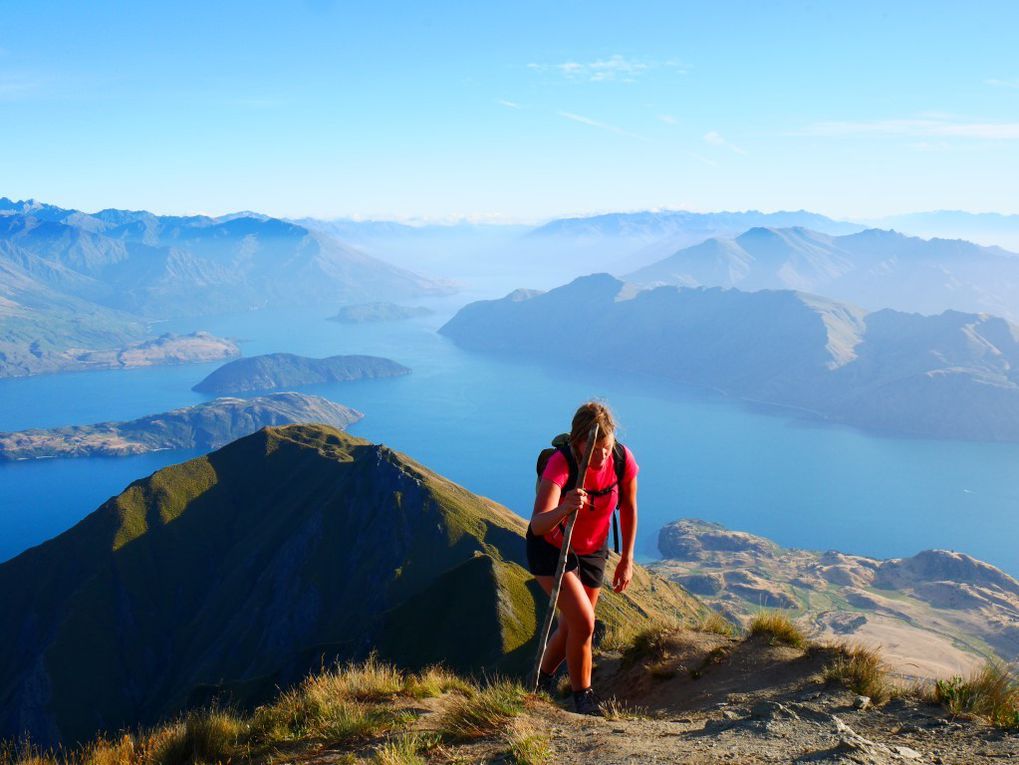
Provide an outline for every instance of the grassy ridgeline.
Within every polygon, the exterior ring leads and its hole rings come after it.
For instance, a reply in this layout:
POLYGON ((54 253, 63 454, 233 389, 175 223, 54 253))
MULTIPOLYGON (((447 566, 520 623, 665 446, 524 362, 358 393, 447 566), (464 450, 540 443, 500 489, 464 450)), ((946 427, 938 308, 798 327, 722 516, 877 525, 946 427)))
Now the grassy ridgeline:
MULTIPOLYGON (((12 689, 0 717, 0 739, 28 733, 42 745, 88 741, 96 732, 150 724, 218 699, 249 710, 333 660, 362 659, 375 649, 383 659, 413 672, 439 662, 461 673, 525 674, 535 653, 534 633, 548 600, 524 569, 524 522, 519 516, 444 479, 405 456, 325 426, 267 428, 205 456, 160 471, 133 484, 66 533, 0 566, 0 644, 12 647, 0 654, 0 687, 12 689)), ((656 619, 698 619, 703 607, 680 588, 638 569, 625 597, 608 592, 598 610, 610 627, 656 619)))

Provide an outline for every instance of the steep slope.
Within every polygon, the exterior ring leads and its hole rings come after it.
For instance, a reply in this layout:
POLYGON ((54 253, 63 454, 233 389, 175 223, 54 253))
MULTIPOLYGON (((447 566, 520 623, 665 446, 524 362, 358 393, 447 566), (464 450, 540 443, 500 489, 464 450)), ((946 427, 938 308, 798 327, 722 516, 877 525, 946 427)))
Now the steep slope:
MULTIPOLYGON (((214 695, 250 703, 336 657, 358 657, 374 649, 403 666, 416 667, 441 659, 456 669, 493 672, 525 671, 534 653, 534 629, 546 601, 524 569, 523 520, 508 510, 472 494, 401 455, 322 425, 267 428, 215 452, 137 481, 69 531, 0 565, 0 737, 30 732, 36 742, 77 741, 99 730, 155 720, 214 695)), ((651 617, 699 616, 702 607, 679 588, 639 570, 626 597, 606 592, 603 619, 636 623, 651 617)))
POLYGON ((538 294, 518 291, 501 300, 476 302, 464 308, 439 330, 465 348, 533 356, 552 361, 591 363, 610 358, 618 368, 715 388, 732 395, 790 407, 812 415, 892 433, 983 440, 1019 441, 1019 328, 997 317, 948 311, 933 317, 886 310, 868 314, 854 306, 798 292, 662 287, 641 292, 605 274, 582 277, 561 288, 538 294), (578 343, 574 334, 577 326, 585 327, 584 339, 578 343))

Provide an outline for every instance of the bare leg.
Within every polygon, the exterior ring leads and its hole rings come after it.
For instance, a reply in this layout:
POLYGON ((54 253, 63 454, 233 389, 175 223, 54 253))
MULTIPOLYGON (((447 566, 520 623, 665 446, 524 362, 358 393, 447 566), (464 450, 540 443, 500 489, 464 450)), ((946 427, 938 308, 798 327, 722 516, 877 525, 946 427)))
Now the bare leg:
MULTIPOLYGON (((591 595, 580 581, 576 573, 571 571, 564 574, 558 601, 558 609, 560 613, 560 624, 566 628, 561 638, 570 676, 571 686, 574 691, 579 691, 590 687, 592 662, 591 650, 594 627, 594 608, 591 595)), ((551 593, 553 577, 540 576, 536 579, 546 592, 551 593)), ((543 661, 543 668, 551 665, 551 661, 543 661)), ((594 600, 597 600, 597 590, 594 590, 594 600)), ((557 634, 563 630, 559 627, 557 634)))
POLYGON ((554 675, 566 656, 566 647, 568 628, 566 621, 560 617, 557 621, 556 627, 549 639, 541 667, 541 671, 549 675, 554 675))

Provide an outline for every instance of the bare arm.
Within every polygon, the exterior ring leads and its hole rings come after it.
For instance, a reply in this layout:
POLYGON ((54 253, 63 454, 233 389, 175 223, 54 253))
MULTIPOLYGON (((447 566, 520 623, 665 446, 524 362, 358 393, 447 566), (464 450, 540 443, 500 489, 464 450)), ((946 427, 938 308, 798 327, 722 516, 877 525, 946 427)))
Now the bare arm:
POLYGON ((586 500, 586 492, 579 490, 574 490, 562 495, 560 486, 549 480, 542 479, 539 485, 530 524, 532 533, 539 536, 547 534, 564 519, 581 508, 586 500))
POLYGON ((613 580, 613 589, 617 592, 622 592, 629 584, 632 577, 633 555, 635 543, 637 524, 637 478, 635 477, 621 487, 621 496, 619 508, 621 529, 623 538, 620 562, 617 566, 613 580))

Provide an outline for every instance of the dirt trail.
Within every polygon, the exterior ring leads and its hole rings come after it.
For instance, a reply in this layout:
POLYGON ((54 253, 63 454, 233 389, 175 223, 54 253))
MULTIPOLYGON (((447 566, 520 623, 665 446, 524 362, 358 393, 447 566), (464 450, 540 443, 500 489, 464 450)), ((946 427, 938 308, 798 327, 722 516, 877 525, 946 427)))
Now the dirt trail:
MULTIPOLYGON (((594 765, 683 764, 897 765, 903 763, 986 765, 1019 760, 1019 732, 1006 732, 975 721, 949 719, 943 708, 906 696, 876 708, 840 685, 822 683, 820 672, 833 655, 831 649, 800 649, 770 645, 763 637, 740 641, 708 633, 681 631, 670 636, 654 655, 628 662, 618 654, 602 655, 596 662, 595 683, 612 700, 609 718, 586 717, 567 711, 569 701, 530 697, 525 714, 510 724, 547 737, 551 763, 594 765)), ((487 740, 436 746, 421 755, 430 765, 507 764, 518 762, 508 753, 507 730, 487 740)), ((404 702, 419 715, 411 730, 424 735, 438 731, 438 718, 454 696, 404 702)), ((352 760, 328 751, 298 760, 304 765, 333 765, 346 762, 374 762, 370 743, 352 760)))

